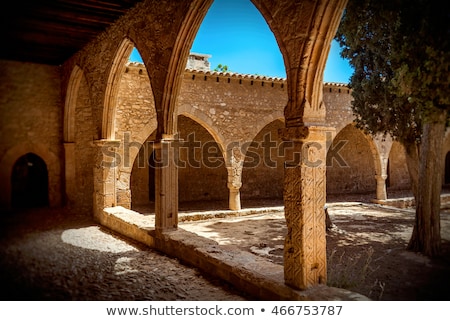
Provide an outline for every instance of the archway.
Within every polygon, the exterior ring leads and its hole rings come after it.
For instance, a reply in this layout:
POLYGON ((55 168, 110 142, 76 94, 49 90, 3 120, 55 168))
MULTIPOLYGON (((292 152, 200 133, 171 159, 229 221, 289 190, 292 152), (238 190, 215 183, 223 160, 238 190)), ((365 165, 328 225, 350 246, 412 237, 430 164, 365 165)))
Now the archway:
POLYGON ((11 203, 13 208, 27 208, 44 207, 49 205, 49 198, 48 187, 49 187, 47 166, 44 160, 35 154, 31 153, 28 153, 18 158, 14 164, 11 175, 11 203))
POLYGON ((135 158, 134 159, 130 175, 131 205, 131 209, 141 212, 148 213, 154 213, 155 207, 155 179, 154 156, 154 143, 156 135, 155 130, 141 146, 135 158))
POLYGON ((394 140, 389 156, 389 165, 387 173, 389 178, 390 186, 388 186, 390 191, 399 190, 411 190, 411 183, 406 161, 406 153, 404 148, 402 144, 394 140))
POLYGON ((284 146, 278 135, 278 130, 284 127, 283 121, 279 120, 275 120, 264 127, 255 137, 249 146, 247 150, 242 173, 242 178, 241 197, 244 208, 247 202, 249 204, 257 200, 260 205, 266 200, 274 201, 279 200, 279 205, 283 204, 284 156, 282 147, 284 146))
POLYGON ((221 148, 209 131, 199 123, 187 116, 179 115, 177 120, 179 129, 179 137, 181 142, 179 151, 178 176, 180 210, 198 209, 198 202, 205 204, 213 202, 225 209, 227 208, 228 204, 227 172, 221 148))
POLYGON ((327 194, 330 199, 334 198, 339 199, 345 194, 361 195, 374 193, 376 189, 375 173, 376 174, 374 158, 370 145, 367 138, 363 133, 352 125, 348 125, 337 134, 327 154, 327 194))

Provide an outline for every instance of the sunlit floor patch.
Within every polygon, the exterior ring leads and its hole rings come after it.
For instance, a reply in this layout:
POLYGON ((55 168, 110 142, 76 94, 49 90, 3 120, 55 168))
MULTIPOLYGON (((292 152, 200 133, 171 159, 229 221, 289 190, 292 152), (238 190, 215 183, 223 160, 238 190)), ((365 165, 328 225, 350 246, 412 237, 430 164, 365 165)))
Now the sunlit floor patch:
POLYGON ((116 275, 120 275, 130 273, 137 273, 140 271, 136 269, 134 269, 131 265, 131 263, 133 259, 128 257, 121 257, 117 259, 117 260, 114 267, 115 273, 116 275))
POLYGON ((132 251, 138 251, 136 248, 117 238, 116 238, 109 234, 101 231, 100 227, 96 226, 91 226, 77 229, 70 229, 66 230, 62 233, 61 238, 63 242, 71 245, 87 249, 94 250, 102 251, 103 252, 120 253, 132 251))

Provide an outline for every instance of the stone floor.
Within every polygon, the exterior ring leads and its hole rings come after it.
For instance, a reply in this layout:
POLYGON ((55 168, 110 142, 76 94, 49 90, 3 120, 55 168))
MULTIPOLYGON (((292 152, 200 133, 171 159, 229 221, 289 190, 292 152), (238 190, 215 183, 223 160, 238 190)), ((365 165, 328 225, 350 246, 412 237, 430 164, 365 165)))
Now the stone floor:
MULTIPOLYGON (((221 280, 212 278, 202 273, 198 269, 187 266, 174 259, 104 229, 83 213, 69 212, 58 209, 43 209, 18 212, 0 213, 0 300, 195 300, 254 300, 221 280)), ((275 215, 277 220, 256 230, 242 224, 250 224, 255 219, 250 217, 232 226, 241 225, 244 238, 235 241, 250 251, 257 252, 263 257, 271 245, 261 233, 276 232, 284 228, 282 216, 279 211, 275 215), (255 243, 255 236, 259 241, 255 243)), ((346 201, 368 201, 373 195, 348 195, 346 201)), ((416 260, 420 272, 426 272, 431 265, 430 261, 416 260)), ((276 261, 283 248, 272 247, 269 259, 276 261)), ((218 205, 210 204, 196 205, 198 210, 213 208, 218 205)), ((416 271, 407 269, 399 274, 408 280, 408 273, 416 271)), ((440 272, 450 275, 449 266, 441 267, 440 272)), ((384 299, 395 298, 395 291, 385 294, 384 299)), ((204 227, 205 222, 190 225, 198 229, 204 227)), ((448 277, 443 279, 440 285, 450 286, 448 277)), ((273 201, 268 201, 261 205, 283 205, 273 201)), ((386 257, 381 254, 372 258, 383 261, 386 257)), ((249 202, 243 206, 256 207, 257 203, 249 202)), ((179 208, 186 209, 194 204, 184 204, 179 208)), ((400 262, 408 262, 405 257, 399 256, 400 262)), ((225 228, 228 223, 223 219, 220 224, 225 228)), ((419 274, 411 274, 410 280, 417 278, 419 274)), ((269 222, 259 217, 259 223, 269 222)), ((400 284, 406 279, 398 279, 396 284, 400 284)), ((276 241, 282 244, 280 234, 276 241)), ((237 233, 233 233, 235 239, 240 237, 237 233)), ((223 231, 218 235, 224 237, 223 231)), ((447 229, 450 224, 445 223, 447 229)))
POLYGON ((84 215, 70 213, 57 209, 10 213, 1 213, 0 222, 0 301, 15 300, 139 300, 190 300, 197 301, 248 300, 248 297, 219 280, 210 278, 194 268, 183 265, 178 261, 113 233, 103 228, 84 215))
MULTIPOLYGON (((355 202, 328 203, 328 211, 334 226, 327 232, 328 286, 346 289, 365 296, 373 300, 400 300, 404 301, 427 300, 450 300, 450 294, 447 290, 450 286, 450 207, 443 208, 441 218, 442 258, 430 259, 420 254, 406 251, 406 247, 411 236, 415 212, 411 209, 395 208, 376 204, 355 202)), ((247 251, 278 265, 283 265, 284 257, 284 238, 286 234, 286 226, 282 210, 237 217, 219 218, 200 221, 186 221, 179 224, 180 228, 214 241, 223 246, 233 245, 244 251, 247 251)))

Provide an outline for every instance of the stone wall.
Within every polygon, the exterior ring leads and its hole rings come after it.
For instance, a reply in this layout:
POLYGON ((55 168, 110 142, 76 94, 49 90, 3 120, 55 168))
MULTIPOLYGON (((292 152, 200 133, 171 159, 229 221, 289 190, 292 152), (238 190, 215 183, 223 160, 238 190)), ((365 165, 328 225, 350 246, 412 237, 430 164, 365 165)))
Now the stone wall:
MULTIPOLYGON (((265 135, 269 133, 275 144, 280 144, 277 131, 283 126, 283 112, 287 97, 284 79, 225 73, 186 70, 177 102, 177 110, 179 122, 180 138, 186 139, 190 132, 194 132, 201 143, 213 141, 222 158, 229 144, 238 144, 245 154, 251 143, 259 148, 248 149, 247 160, 256 154, 261 160, 265 157, 262 146, 265 135)), ((64 157, 62 139, 63 114, 61 88, 61 68, 6 61, 1 61, 1 131, 0 152, 2 179, 2 207, 10 206, 10 182, 12 166, 19 157, 32 151, 47 163, 49 174, 49 192, 51 205, 59 205, 64 197, 63 188, 64 157)), ((116 180, 118 205, 130 205, 133 197, 131 191, 136 189, 136 200, 148 200, 148 170, 139 169, 133 174, 136 156, 145 141, 151 140, 157 124, 152 90, 146 70, 142 64, 128 64, 120 82, 117 108, 115 112, 115 135, 121 144, 117 151, 120 158, 116 180)), ((349 169, 332 167, 328 168, 328 193, 357 192, 373 192, 375 188, 374 174, 376 161, 369 147, 369 142, 358 130, 347 127, 352 121, 351 102, 351 93, 343 84, 328 84, 324 85, 323 97, 327 110, 327 124, 336 128, 336 139, 343 139, 349 142, 341 151, 350 165, 349 169)), ((99 136, 98 122, 91 93, 92 87, 88 77, 83 76, 78 89, 74 117, 75 170, 76 174, 74 203, 88 208, 92 206, 94 150, 93 143, 99 136)), ((180 201, 188 201, 197 199, 212 200, 224 200, 228 197, 225 166, 218 169, 180 170, 180 201)), ((280 165, 276 170, 260 165, 251 169, 247 164, 243 168, 241 193, 242 199, 261 198, 280 198, 282 194, 282 183, 283 171, 280 165)), ((388 183, 391 189, 402 189, 410 187, 402 148, 394 142, 390 154, 388 183)), ((450 137, 444 143, 445 154, 450 150, 450 137)), ((270 158, 279 162, 278 155, 270 154, 270 158)))
POLYGON ((75 191, 72 199, 69 199, 69 206, 75 207, 79 210, 91 212, 93 202, 94 182, 92 165, 94 162, 94 156, 93 141, 97 134, 94 125, 94 120, 89 93, 89 88, 85 78, 83 77, 80 82, 74 116, 74 124, 76 129, 74 134, 75 154, 75 180, 70 184, 75 184, 75 191))
POLYGON ((348 193, 362 193, 373 192, 376 190, 375 171, 375 160, 371 152, 367 137, 350 124, 340 131, 335 138, 331 147, 337 152, 327 154, 327 193, 331 194, 348 193))
POLYGON ((406 163, 406 159, 404 147, 398 142, 394 142, 391 149, 390 153, 388 170, 388 174, 387 187, 392 190, 399 190, 410 189, 411 185, 408 170, 406 163))
MULTIPOLYGON (((260 198, 282 198, 284 176, 278 129, 284 127, 283 119, 283 111, 287 101, 286 83, 284 79, 216 72, 206 72, 187 69, 184 75, 179 96, 177 100, 177 113, 190 118, 178 123, 178 130, 184 140, 192 130, 203 145, 204 139, 214 140, 223 156, 230 144, 238 144, 243 152, 247 154, 242 174, 241 200, 260 198), (272 160, 277 164, 276 169, 265 165, 264 160, 272 160), (256 156, 258 164, 251 164, 256 156), (201 133, 209 133, 207 138, 201 133)), ((116 113, 116 137, 124 142, 124 134, 128 135, 126 139, 132 147, 141 145, 156 128, 154 105, 147 74, 143 65, 136 63, 129 63, 122 79, 119 94, 119 103, 116 113)), ((375 161, 367 140, 356 128, 338 136, 349 143, 341 151, 347 160, 348 168, 341 168, 335 164, 327 168, 328 174, 332 181, 328 186, 328 193, 363 193, 375 191, 375 161)), ((223 168, 219 170, 202 168, 204 170, 191 170, 181 169, 179 173, 180 191, 179 201, 216 199, 221 200, 227 199, 228 193, 222 181, 226 174, 223 168), (190 189, 184 188, 187 172, 189 172, 190 189), (214 175, 219 175, 220 179, 213 179, 214 175), (202 190, 209 191, 207 196, 202 190)), ((330 133, 329 142, 348 125, 353 121, 350 90, 342 84, 325 83, 323 95, 327 111, 327 125, 337 128, 334 134, 330 133)), ((139 175, 131 174, 133 181, 130 198, 137 204, 148 202, 148 169, 138 169, 139 175)), ((129 184, 129 169, 121 168, 119 176, 120 185, 125 189, 129 184)), ((128 163, 133 164, 138 148, 131 148, 127 156, 122 154, 122 159, 129 159, 128 163)))
POLYGON ((351 103, 352 99, 351 90, 343 84, 333 83, 325 83, 323 91, 323 100, 326 107, 326 120, 327 126, 334 127, 335 129, 335 134, 337 134, 346 126, 354 121, 354 117, 353 113, 351 109, 351 103))
POLYGON ((278 130, 284 127, 284 123, 280 120, 275 120, 265 126, 255 138, 246 155, 242 176, 242 181, 241 196, 243 200, 248 199, 268 199, 272 198, 283 199, 284 160, 283 155, 282 142, 278 136, 278 130))
POLYGON ((1 60, 0 65, 0 181, 1 187, 0 208, 9 208, 11 204, 11 171, 18 158, 28 153, 33 153, 40 157, 46 164, 48 172, 49 196, 49 204, 54 207, 61 204, 62 195, 61 191, 63 150, 61 142, 62 132, 62 115, 60 91, 61 87, 60 72, 59 68, 39 64, 23 63, 1 60))

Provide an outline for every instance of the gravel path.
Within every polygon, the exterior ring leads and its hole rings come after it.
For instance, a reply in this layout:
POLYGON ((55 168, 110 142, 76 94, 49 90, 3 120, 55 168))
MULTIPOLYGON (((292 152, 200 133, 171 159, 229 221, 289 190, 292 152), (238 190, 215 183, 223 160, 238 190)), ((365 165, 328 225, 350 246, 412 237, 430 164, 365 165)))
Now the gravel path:
POLYGON ((195 301, 246 300, 245 296, 221 281, 204 276, 196 269, 183 265, 178 261, 146 247, 113 234, 101 227, 85 216, 74 213, 65 213, 60 210, 41 210, 18 213, 1 213, 0 222, 0 300, 161 300, 186 300, 195 301))

